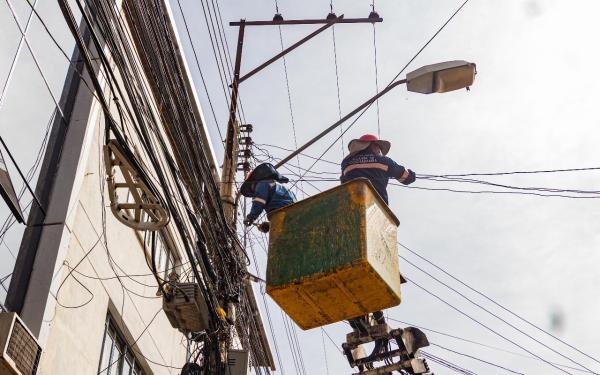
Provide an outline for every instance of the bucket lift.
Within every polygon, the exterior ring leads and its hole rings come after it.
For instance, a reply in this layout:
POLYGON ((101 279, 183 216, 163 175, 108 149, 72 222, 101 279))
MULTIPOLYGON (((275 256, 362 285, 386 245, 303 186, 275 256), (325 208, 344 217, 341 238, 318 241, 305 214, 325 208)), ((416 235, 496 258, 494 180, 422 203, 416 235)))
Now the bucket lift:
POLYGON ((424 358, 418 357, 418 349, 430 345, 425 334, 417 328, 392 329, 381 319, 374 319, 372 312, 395 306, 400 303, 400 287, 402 280, 399 270, 397 251, 397 234, 398 220, 367 179, 356 179, 270 213, 269 244, 267 271, 267 292, 280 307, 303 329, 310 329, 345 320, 352 320, 354 331, 348 334, 342 349, 351 367, 359 369, 357 375, 390 375, 396 371, 402 374, 431 374, 424 358), (365 344, 375 342, 375 350, 367 356, 365 344))
POLYGON ((391 375, 395 371, 404 374, 415 374, 432 375, 425 359, 418 357, 418 350, 429 345, 426 335, 419 329, 412 327, 401 329, 392 329, 385 323, 379 324, 373 320, 370 315, 363 321, 368 323, 346 335, 346 342, 342 344, 343 352, 352 368, 357 368, 358 372, 352 375, 391 375), (365 344, 375 342, 375 350, 367 356, 365 344), (396 349, 391 349, 392 345, 397 345, 396 349))
POLYGON ((397 234, 398 220, 367 179, 356 179, 270 213, 269 248, 266 280, 267 292, 284 311, 303 329, 309 329, 353 318, 398 305, 401 300, 397 248, 397 234))

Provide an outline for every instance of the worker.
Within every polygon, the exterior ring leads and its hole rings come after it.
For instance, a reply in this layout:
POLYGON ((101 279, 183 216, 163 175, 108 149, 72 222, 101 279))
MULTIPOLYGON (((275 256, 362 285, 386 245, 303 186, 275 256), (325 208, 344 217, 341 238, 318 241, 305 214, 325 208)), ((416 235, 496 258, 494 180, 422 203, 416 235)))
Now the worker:
POLYGON ((250 172, 242 185, 240 191, 242 195, 253 198, 251 210, 244 220, 244 225, 251 226, 264 210, 268 213, 296 202, 296 196, 281 184, 289 182, 289 179, 283 176, 269 163, 262 163, 255 168, 252 172, 250 172))
MULTIPOLYGON (((351 140, 348 145, 349 154, 343 160, 341 164, 341 174, 340 181, 344 183, 356 178, 367 178, 371 183, 381 198, 388 204, 387 186, 390 178, 396 179, 404 185, 408 185, 412 183, 416 180, 416 176, 413 171, 398 164, 393 160, 386 156, 391 148, 391 142, 379 139, 375 135, 365 134, 359 138, 351 140)), ((351 327, 362 334, 366 334, 368 325, 368 316, 361 316, 349 320, 351 327)), ((381 352, 387 345, 387 341, 379 339, 375 341, 375 346, 371 355, 375 355, 381 352)), ((378 324, 385 324, 385 319, 382 311, 377 311, 372 313, 374 321, 378 324)))
POLYGON ((394 178, 405 185, 409 185, 415 181, 416 177, 414 172, 398 164, 393 160, 386 156, 390 149, 391 145, 389 141, 379 140, 376 136, 369 134, 365 134, 359 138, 351 140, 348 145, 349 153, 344 159, 341 164, 342 173, 340 178, 340 182, 344 183, 356 178, 367 178, 384 201, 388 203, 387 185, 390 178, 394 178))

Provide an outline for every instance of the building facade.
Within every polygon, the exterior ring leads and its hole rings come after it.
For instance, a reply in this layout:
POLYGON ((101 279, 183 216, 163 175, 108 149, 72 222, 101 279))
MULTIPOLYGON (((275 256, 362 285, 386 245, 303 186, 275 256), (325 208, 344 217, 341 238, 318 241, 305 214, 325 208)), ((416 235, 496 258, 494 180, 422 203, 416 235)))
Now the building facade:
MULTIPOLYGON (((60 102, 62 110, 53 123, 36 190, 43 209, 32 206, 7 295, 6 307, 18 314, 40 343, 42 352, 37 374, 179 374, 185 362, 211 363, 209 345, 243 348, 254 347, 250 354, 252 366, 256 368, 274 367, 252 291, 247 282, 220 284, 211 281, 211 269, 201 268, 202 254, 206 254, 205 262, 229 278, 228 270, 219 271, 218 265, 227 263, 210 245, 228 234, 217 229, 222 209, 212 194, 218 185, 217 163, 191 77, 180 47, 177 31, 168 1, 132 1, 113 5, 100 1, 90 1, 79 9, 84 17, 75 28, 76 11, 65 1, 58 2, 77 42, 60 102), (175 329, 163 310, 165 295, 176 292, 176 282, 200 283, 207 303, 211 326, 229 326, 228 338, 209 339, 175 329), (215 285, 232 286, 232 293, 222 296, 215 285), (240 302, 235 315, 229 306, 236 297, 240 302), (106 146, 112 142, 117 145, 115 150, 106 146)), ((235 239, 230 239, 227 246, 235 248, 235 239)))

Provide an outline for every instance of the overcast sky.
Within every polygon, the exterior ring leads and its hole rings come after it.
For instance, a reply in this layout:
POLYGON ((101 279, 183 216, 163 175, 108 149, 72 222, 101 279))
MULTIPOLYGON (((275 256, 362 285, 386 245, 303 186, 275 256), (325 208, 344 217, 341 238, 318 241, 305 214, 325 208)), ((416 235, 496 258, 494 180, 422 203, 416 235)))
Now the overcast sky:
MULTIPOLYGON (((461 59, 477 63, 478 75, 471 90, 428 96, 408 92, 400 86, 379 101, 380 136, 393 142, 389 156, 420 174, 435 174, 540 170, 599 166, 600 114, 598 107, 600 83, 594 68, 600 66, 598 13, 600 5, 597 1, 537 0, 472 0, 406 70, 441 61, 461 59)), ((600 203, 595 199, 573 199, 507 194, 472 194, 390 187, 390 205, 401 221, 399 241, 492 298, 587 353, 599 357, 598 320, 600 304, 595 298, 600 282, 598 271, 600 238, 597 233, 600 203), (560 324, 551 324, 554 315, 560 324)), ((486 329, 409 283, 404 285, 402 306, 387 311, 387 316, 506 350, 497 350, 430 333, 431 342, 528 374, 550 374, 559 372, 486 329)), ((327 31, 286 57, 297 144, 302 144, 339 117, 331 30, 327 31)), ((462 0, 392 0, 375 2, 384 22, 375 26, 379 87, 384 87, 461 4, 462 0)), ((7 140, 24 169, 32 166, 53 104, 29 54, 24 51, 0 113, 0 134, 7 140)), ((287 153, 269 145, 293 149, 295 145, 283 67, 281 60, 242 84, 241 95, 246 121, 254 125, 254 141, 277 158, 287 153)), ((375 93, 373 29, 369 24, 335 26, 342 114, 346 113, 375 93)), ((577 365, 535 343, 451 292, 402 260, 400 266, 404 274, 473 318, 544 359, 573 367, 577 365)), ((221 132, 226 124, 227 108, 200 1, 181 0, 221 132)), ((297 329, 307 374, 351 374, 345 359, 319 329, 304 331, 297 329)), ((501 176, 486 180, 508 185, 597 190, 600 186, 599 170, 587 172, 501 176)), ((400 254, 464 292, 475 301, 570 358, 600 372, 600 365, 534 330, 448 278, 402 248, 400 254)), ((241 72, 246 72, 281 50, 277 27, 247 28, 241 72)), ((38 52, 54 93, 59 96, 66 68, 64 58, 53 48, 37 22, 32 23, 31 44, 38 52)), ((218 2, 224 21, 272 19, 274 2, 229 0, 218 2)), ((0 4, 0 85, 4 84, 19 36, 5 1, 0 4)), ((222 153, 217 129, 186 33, 180 34, 219 159, 222 153)), ((281 1, 278 5, 285 18, 323 18, 329 10, 328 1, 281 1)), ((39 0, 39 8, 68 54, 74 47, 54 0, 39 0)), ((280 311, 267 297, 285 373, 296 374, 280 311)), ((427 350, 480 374, 499 374, 507 372, 433 347, 427 350)), ((365 133, 378 134, 377 114, 375 105, 344 135, 344 143, 365 133)), ((334 11, 347 17, 366 17, 370 10, 369 1, 334 1, 334 11)), ((285 46, 314 30, 315 26, 282 27, 285 46)), ((490 190, 487 186, 420 181, 412 186, 419 187, 490 190)), ((324 328, 339 346, 350 328, 341 322, 324 328)), ((9 272, 13 261, 5 245, 0 246, 0 277, 9 272)), ((340 133, 336 131, 306 151, 318 157, 340 133)), ((337 143, 323 158, 338 163, 346 144, 337 143)), ((24 24, 27 16, 25 0, 11 0, 24 24)), ((336 165, 318 162, 313 171, 338 173, 336 165)), ((235 47, 237 29, 224 25, 228 44, 235 47)), ((264 277, 265 253, 256 245, 259 274, 264 277)), ((11 231, 6 243, 14 250, 18 249, 19 231, 11 231)), ((320 190, 336 185, 336 181, 312 183, 320 190)), ((172 4, 181 31, 183 25, 177 2, 172 4)), ((431 363, 436 374, 450 374, 450 370, 431 363)), ((305 182, 300 187, 309 195, 318 191, 305 182)), ((302 168, 311 166, 311 159, 300 157, 302 168)), ((1 220, 8 212, 2 205, 1 220)))

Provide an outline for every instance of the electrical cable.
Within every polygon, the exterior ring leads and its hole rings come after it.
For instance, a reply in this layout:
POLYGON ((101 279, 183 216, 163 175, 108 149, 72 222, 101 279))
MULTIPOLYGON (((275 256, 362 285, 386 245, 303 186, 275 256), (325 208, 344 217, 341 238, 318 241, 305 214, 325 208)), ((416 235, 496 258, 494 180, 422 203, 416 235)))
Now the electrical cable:
POLYGON ((435 281, 449 289, 477 307, 496 318, 515 330, 549 350, 563 358, 593 373, 593 371, 582 364, 565 355, 522 330, 509 322, 505 319, 494 313, 480 304, 474 301, 456 289, 437 278, 430 273, 415 264, 403 256, 397 255, 403 260, 410 265, 428 276, 435 281))
POLYGON ((206 83, 199 61, 195 46, 190 33, 188 26, 187 20, 180 1, 181 0, 177 0, 178 5, 186 31, 193 53, 194 57, 201 79, 202 83, 213 117, 221 142, 223 145, 226 139, 223 137, 221 129, 219 125, 214 108, 206 83))
MULTIPOLYGON (((291 91, 288 74, 287 61, 285 56, 282 56, 282 63, 284 70, 284 74, 286 85, 287 96, 288 102, 288 107, 290 116, 294 145, 297 150, 298 147, 297 136, 296 131, 296 127, 294 115, 291 91)), ((278 29, 280 45, 282 53, 284 50, 284 46, 281 26, 278 24, 278 29)), ((298 165, 300 164, 299 154, 296 157, 298 165)), ((300 185, 300 189, 303 190, 302 183, 301 181, 300 185)), ((303 198, 306 198, 306 196, 303 192, 303 198)), ((278 13, 278 10, 275 11, 278 13)))
POLYGON ((500 337, 506 341, 514 345, 520 349, 533 356, 550 366, 566 374, 573 375, 569 372, 557 366, 514 341, 505 336, 469 315, 460 309, 451 304, 440 297, 436 294, 430 291, 406 276, 403 275, 404 278, 420 289, 441 302, 457 312, 462 315, 489 331, 500 337))
MULTIPOLYGON (((379 85, 377 55, 376 31, 375 23, 372 23, 373 37, 374 63, 375 71, 375 82, 376 94, 379 94, 379 85)), ((380 112, 379 97, 376 101, 377 131, 378 137, 381 137, 380 120, 380 112)), ((372 8, 372 13, 375 13, 375 0, 372 0, 371 6, 372 8)))
MULTIPOLYGON (((517 356, 524 358, 531 359, 538 361, 540 360, 536 358, 528 355, 508 350, 494 346, 470 339, 469 339, 426 327, 390 317, 386 317, 387 320, 397 322, 409 326, 413 327, 436 334, 446 337, 483 347, 489 349, 517 356)), ((581 372, 586 373, 593 374, 593 372, 559 363, 551 362, 556 365, 567 369, 581 372)))
POLYGON ((325 340, 324 336, 323 329, 321 329, 321 335, 323 351, 324 356, 324 360, 326 372, 327 375, 329 375, 329 363, 328 359, 326 346, 325 344, 325 340))
POLYGON ((30 45, 25 32, 13 7, 10 0, 5 0, 11 12, 13 18, 29 51, 33 59, 35 65, 37 69, 40 74, 45 86, 51 97, 57 109, 60 114, 64 124, 67 126, 67 122, 58 101, 53 93, 49 83, 45 74, 41 68, 39 62, 35 53, 30 45))
POLYGON ((475 372, 468 370, 453 363, 447 360, 443 359, 428 352, 421 350, 420 352, 422 356, 431 361, 441 365, 457 373, 468 375, 477 375, 475 372))
POLYGON ((490 362, 474 356, 456 351, 445 347, 435 343, 431 343, 429 344, 458 355, 466 357, 477 361, 503 370, 512 373, 521 375, 525 375, 525 374, 508 368, 498 364, 490 362))
MULTIPOLYGON (((341 106, 340 83, 338 64, 337 49, 336 37, 335 32, 335 23, 332 28, 332 35, 333 49, 335 72, 336 80, 337 100, 338 114, 340 120, 342 117, 341 106)), ((342 128, 340 126, 341 145, 342 153, 342 157, 346 156, 345 155, 345 150, 343 136, 342 132, 342 128)), ((333 0, 330 0, 330 12, 333 13, 333 0)), ((299 155, 303 155, 301 152, 299 155)))
MULTIPOLYGON (((24 30, 24 34, 20 38, 18 43, 17 48, 10 65, 9 70, 0 94, 0 109, 1 109, 7 93, 14 72, 19 58, 21 53, 24 40, 25 36, 28 32, 30 27, 33 16, 33 11, 29 13, 24 30)), ((38 3, 38 0, 35 0, 31 6, 34 10, 38 3)))
MULTIPOLYGON (((463 8, 470 0, 465 0, 457 9, 447 20, 433 35, 417 52, 405 65, 393 79, 386 86, 386 88, 390 87, 396 80, 406 69, 421 53, 454 18, 463 8)), ((308 169, 309 172, 316 164, 337 142, 347 131, 351 129, 354 124, 366 113, 373 103, 371 103, 361 111, 357 116, 346 128, 341 135, 336 138, 321 154, 312 164, 308 169)))
POLYGON ((472 287, 447 271, 408 247, 399 242, 397 243, 403 248, 451 278, 470 290, 481 296, 498 307, 532 327, 549 336, 582 355, 598 363, 600 363, 597 359, 570 344, 535 324, 501 304, 484 293, 472 287))

